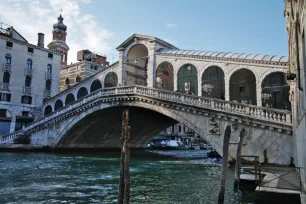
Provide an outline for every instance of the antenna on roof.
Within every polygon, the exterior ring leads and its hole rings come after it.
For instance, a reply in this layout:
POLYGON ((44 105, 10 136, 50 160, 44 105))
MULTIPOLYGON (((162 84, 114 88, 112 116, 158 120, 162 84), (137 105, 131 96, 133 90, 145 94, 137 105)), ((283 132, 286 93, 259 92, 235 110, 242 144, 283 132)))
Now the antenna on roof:
POLYGON ((62 13, 63 9, 61 7, 60 11, 60 15, 62 15, 62 13))

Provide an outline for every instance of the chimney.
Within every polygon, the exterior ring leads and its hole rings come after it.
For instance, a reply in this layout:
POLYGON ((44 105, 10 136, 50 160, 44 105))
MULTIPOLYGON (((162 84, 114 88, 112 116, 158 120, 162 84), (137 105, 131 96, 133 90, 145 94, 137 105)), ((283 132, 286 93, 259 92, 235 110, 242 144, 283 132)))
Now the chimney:
POLYGON ((44 48, 44 34, 42 33, 38 33, 38 45, 37 43, 38 47, 44 48))

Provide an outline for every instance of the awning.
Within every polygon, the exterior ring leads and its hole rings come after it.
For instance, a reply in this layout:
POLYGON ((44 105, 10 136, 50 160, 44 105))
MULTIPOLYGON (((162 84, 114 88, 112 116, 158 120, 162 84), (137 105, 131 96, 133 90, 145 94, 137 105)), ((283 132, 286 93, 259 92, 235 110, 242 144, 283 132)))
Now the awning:
POLYGON ((169 139, 169 137, 160 135, 156 135, 154 138, 154 139, 161 140, 165 140, 169 139))

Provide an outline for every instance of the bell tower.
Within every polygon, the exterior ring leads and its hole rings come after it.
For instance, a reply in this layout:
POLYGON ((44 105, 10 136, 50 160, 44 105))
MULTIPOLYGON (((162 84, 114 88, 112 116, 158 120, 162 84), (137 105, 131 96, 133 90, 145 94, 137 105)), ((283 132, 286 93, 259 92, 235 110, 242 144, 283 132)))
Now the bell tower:
POLYGON ((48 44, 48 47, 49 49, 57 51, 63 54, 61 60, 61 65, 63 66, 67 65, 67 57, 69 49, 69 47, 66 43, 67 29, 67 27, 63 22, 64 19, 61 14, 60 15, 58 18, 58 22, 53 25, 53 29, 52 34, 53 32, 53 37, 52 42, 48 44))

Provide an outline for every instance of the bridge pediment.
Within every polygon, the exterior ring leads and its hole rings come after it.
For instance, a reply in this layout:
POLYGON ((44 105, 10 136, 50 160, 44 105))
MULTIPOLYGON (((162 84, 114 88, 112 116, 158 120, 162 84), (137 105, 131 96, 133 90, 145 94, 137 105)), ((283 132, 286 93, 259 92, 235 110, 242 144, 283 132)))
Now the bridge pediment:
POLYGON ((132 44, 135 44, 135 41, 142 41, 153 42, 159 45, 160 47, 172 49, 177 49, 176 47, 167 42, 155 37, 147 36, 138 34, 134 34, 131 36, 116 48, 119 51, 125 50, 127 48, 132 44))

